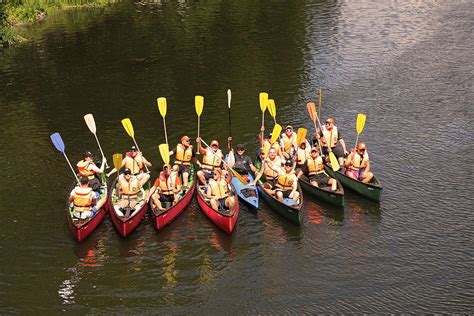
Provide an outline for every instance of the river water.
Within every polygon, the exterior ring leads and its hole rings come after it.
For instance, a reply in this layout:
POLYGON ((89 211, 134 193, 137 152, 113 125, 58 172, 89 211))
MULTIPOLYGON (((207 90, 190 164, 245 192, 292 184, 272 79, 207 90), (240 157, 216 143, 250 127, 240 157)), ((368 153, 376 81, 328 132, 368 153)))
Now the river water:
POLYGON ((3 171, 0 234, 0 313, 136 313, 197 314, 384 313, 474 313, 473 167, 467 157, 473 149, 473 54, 474 4, 471 0, 441 1, 189 1, 121 2, 110 7, 67 10, 33 26, 18 30, 31 41, 19 47, 0 51, 0 106, 3 113, 0 142, 3 171), (83 243, 75 242, 68 231, 64 212, 64 202, 72 177, 65 161, 50 143, 49 134, 59 130, 65 142, 67 155, 75 163, 86 149, 97 151, 96 142, 84 123, 83 114, 94 113, 99 137, 110 162, 113 153, 126 151, 132 143, 119 122, 123 117, 131 117, 139 146, 153 163, 153 178, 160 163, 157 145, 164 141, 163 125, 156 106, 156 96, 168 97, 167 133, 172 144, 184 133, 196 137, 195 94, 206 96, 200 135, 208 142, 212 137, 224 142, 228 135, 226 89, 232 89, 232 134, 236 143, 244 143, 251 154, 256 148, 261 119, 257 93, 267 91, 276 101, 278 122, 311 129, 313 124, 306 115, 305 104, 321 86, 323 90, 322 117, 332 116, 350 147, 354 146, 356 113, 365 113, 368 119, 360 139, 368 144, 373 169, 385 188, 381 202, 377 205, 347 191, 345 210, 334 209, 306 196, 303 225, 299 228, 281 218, 264 205, 255 213, 242 208, 234 235, 228 237, 204 217, 195 201, 178 220, 162 232, 156 233, 148 217, 128 239, 119 238, 109 218, 83 243))

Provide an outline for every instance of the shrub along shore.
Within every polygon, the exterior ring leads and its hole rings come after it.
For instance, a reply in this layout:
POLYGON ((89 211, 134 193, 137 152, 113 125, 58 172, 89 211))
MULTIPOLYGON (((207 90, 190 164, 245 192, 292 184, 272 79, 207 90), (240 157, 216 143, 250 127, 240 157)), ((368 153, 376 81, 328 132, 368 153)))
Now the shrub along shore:
POLYGON ((91 6, 104 6, 117 1, 115 0, 7 0, 0 0, 0 46, 6 46, 20 42, 25 41, 25 39, 15 33, 15 26, 29 24, 45 19, 50 14, 58 10, 74 7, 91 6))

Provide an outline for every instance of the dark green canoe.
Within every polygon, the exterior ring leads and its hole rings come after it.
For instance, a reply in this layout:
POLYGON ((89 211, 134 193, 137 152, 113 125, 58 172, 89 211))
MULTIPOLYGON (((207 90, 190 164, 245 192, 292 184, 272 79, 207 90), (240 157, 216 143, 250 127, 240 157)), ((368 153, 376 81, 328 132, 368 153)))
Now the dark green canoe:
POLYGON ((374 176, 371 182, 367 184, 357 180, 351 178, 345 175, 343 167, 342 169, 336 172, 332 171, 330 172, 335 175, 345 188, 348 188, 371 200, 378 202, 380 201, 380 197, 382 193, 383 189, 378 179, 374 176))
MULTIPOLYGON (((310 184, 309 179, 304 175, 300 178, 299 182, 301 186, 305 192, 310 194, 318 199, 318 200, 329 203, 335 206, 342 207, 344 206, 344 190, 342 185, 340 181, 336 178, 337 184, 337 191, 331 191, 329 186, 320 187, 316 187, 310 184)), ((333 177, 328 169, 330 168, 325 166, 326 173, 333 177)))

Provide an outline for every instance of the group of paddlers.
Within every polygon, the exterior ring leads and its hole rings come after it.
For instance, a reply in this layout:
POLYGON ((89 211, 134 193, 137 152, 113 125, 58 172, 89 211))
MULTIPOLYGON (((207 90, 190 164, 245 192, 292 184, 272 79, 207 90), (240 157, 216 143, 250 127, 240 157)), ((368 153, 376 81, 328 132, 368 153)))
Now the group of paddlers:
MULTIPOLYGON (((299 140, 292 126, 288 125, 277 141, 272 141, 273 137, 264 137, 264 127, 259 135, 260 149, 257 158, 261 166, 258 171, 250 157, 245 154, 245 147, 241 144, 237 145, 235 152, 232 148, 232 137, 228 138, 229 159, 227 163, 224 162, 224 156, 217 140, 212 140, 209 146, 203 147, 201 137, 196 139, 197 149, 203 160, 197 160, 189 136, 183 136, 177 146, 168 153, 175 156, 174 165, 164 164, 163 169, 146 195, 144 193, 143 188, 150 178, 150 173, 143 170, 153 166, 134 145, 123 159, 116 189, 119 196, 118 205, 122 208, 129 207, 133 208, 138 202, 138 195, 141 190, 147 204, 151 199, 153 208, 162 211, 178 202, 183 192, 187 192, 193 162, 201 168, 196 174, 213 209, 218 210, 227 209, 232 210, 238 202, 230 187, 232 174, 229 170, 229 166, 242 175, 250 173, 255 174, 255 179, 250 185, 254 185, 264 176, 266 181, 263 185, 264 190, 281 201, 288 198, 298 201, 300 197, 297 188, 298 178, 305 176, 313 186, 321 187, 323 186, 335 191, 337 187, 337 181, 325 171, 324 167, 328 162, 327 155, 332 152, 345 168, 345 173, 350 177, 366 183, 370 182, 373 176, 365 143, 359 142, 355 149, 347 150, 346 145, 332 118, 328 118, 324 125, 313 134, 310 143, 306 138, 299 140)), ((105 203, 105 199, 100 199, 101 182, 96 174, 103 173, 107 159, 103 158, 100 168, 94 163, 92 154, 88 151, 77 164, 81 185, 71 191, 70 202, 74 203, 74 217, 83 219, 91 217, 105 203)))

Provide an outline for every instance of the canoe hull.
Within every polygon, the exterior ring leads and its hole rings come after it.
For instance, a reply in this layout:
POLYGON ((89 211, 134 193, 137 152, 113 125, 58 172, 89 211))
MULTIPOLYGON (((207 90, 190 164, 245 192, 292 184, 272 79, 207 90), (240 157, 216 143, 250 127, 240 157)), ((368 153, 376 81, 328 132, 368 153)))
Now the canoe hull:
POLYGON ((71 233, 75 238, 79 242, 87 238, 96 228, 102 221, 106 214, 106 210, 103 206, 97 213, 90 221, 78 224, 73 221, 70 215, 67 214, 68 225, 71 233))
POLYGON ((204 199, 202 193, 197 190, 197 200, 202 212, 216 225, 223 230, 228 234, 232 233, 235 227, 237 221, 239 210, 239 204, 237 201, 233 215, 225 215, 221 213, 214 210, 204 199))
MULTIPOLYGON (((247 205, 254 209, 257 209, 259 205, 258 192, 256 186, 244 185, 235 177, 232 178, 232 183, 236 190, 238 196, 241 201, 242 201, 247 205)), ((248 181, 249 183, 253 181, 253 177, 249 174, 248 175, 248 181)))
MULTIPOLYGON (((319 200, 333 205, 339 207, 344 207, 344 191, 341 183, 336 177, 338 191, 331 191, 321 188, 315 187, 308 182, 307 179, 302 179, 298 180, 303 190, 307 193, 313 196, 319 200)), ((331 174, 329 170, 326 169, 327 174, 331 174)))
POLYGON ((343 172, 345 171, 338 171, 333 173, 342 184, 346 188, 348 188, 369 199, 376 202, 379 202, 383 189, 381 186, 379 181, 374 177, 372 184, 367 184, 360 182, 362 181, 355 180, 347 176, 343 172))
POLYGON ((262 187, 260 183, 257 185, 260 195, 273 211, 282 216, 291 222, 298 225, 302 225, 302 213, 301 209, 303 204, 303 196, 302 191, 300 186, 298 184, 298 190, 300 194, 300 203, 299 207, 291 207, 285 204, 280 202, 272 196, 265 191, 262 187))

